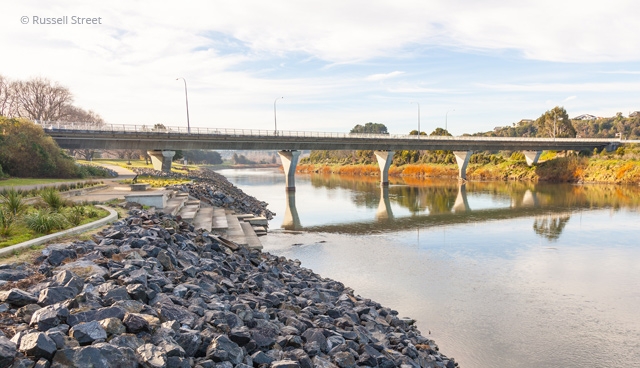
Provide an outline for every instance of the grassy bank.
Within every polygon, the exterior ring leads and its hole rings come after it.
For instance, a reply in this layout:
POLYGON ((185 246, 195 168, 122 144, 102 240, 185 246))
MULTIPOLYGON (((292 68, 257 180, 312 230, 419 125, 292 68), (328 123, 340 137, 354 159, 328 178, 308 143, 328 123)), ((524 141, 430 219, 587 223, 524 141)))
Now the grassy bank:
MULTIPOLYGON (((508 160, 498 163, 476 164, 469 164, 467 171, 467 178, 471 180, 521 180, 525 181, 602 183, 625 184, 640 184, 640 161, 633 159, 620 159, 604 157, 595 157, 591 158, 571 156, 569 157, 555 157, 531 167, 523 161, 515 160, 508 160)), ((392 177, 419 178, 456 178, 458 174, 458 167, 454 164, 406 164, 399 166, 391 166, 388 173, 392 177)), ((377 164, 336 165, 320 164, 301 164, 296 168, 299 173, 329 173, 353 176, 379 176, 380 172, 377 164)))

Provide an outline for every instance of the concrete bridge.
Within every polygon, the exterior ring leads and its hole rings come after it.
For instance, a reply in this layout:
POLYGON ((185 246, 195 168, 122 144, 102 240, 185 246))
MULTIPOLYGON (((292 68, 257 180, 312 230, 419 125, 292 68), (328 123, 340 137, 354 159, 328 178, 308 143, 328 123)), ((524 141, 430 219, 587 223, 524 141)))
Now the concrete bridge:
POLYGON ((466 180, 466 170, 471 154, 475 151, 494 151, 503 150, 522 151, 529 165, 535 165, 543 150, 587 150, 600 149, 615 150, 619 145, 628 142, 615 139, 577 138, 532 138, 510 137, 441 136, 378 134, 357 134, 324 132, 202 128, 194 127, 150 127, 143 125, 105 125, 97 126, 68 123, 41 123, 46 133, 53 137, 60 147, 70 149, 147 149, 156 170, 170 171, 174 150, 202 149, 207 150, 277 150, 281 158, 286 178, 286 187, 288 191, 295 191, 295 170, 301 150, 374 150, 380 169, 382 186, 388 186, 388 171, 395 150, 451 150, 455 155, 459 170, 459 179, 466 180))

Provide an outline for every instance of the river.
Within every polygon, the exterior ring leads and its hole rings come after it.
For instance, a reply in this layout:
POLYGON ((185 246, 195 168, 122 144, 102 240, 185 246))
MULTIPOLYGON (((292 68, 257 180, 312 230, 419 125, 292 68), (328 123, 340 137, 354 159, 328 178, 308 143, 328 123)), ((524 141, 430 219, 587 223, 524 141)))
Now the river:
POLYGON ((295 259, 322 276, 338 280, 354 289, 355 293, 397 310, 403 316, 414 318, 422 334, 434 339, 444 354, 454 358, 463 368, 509 367, 640 367, 640 188, 598 185, 540 185, 524 183, 470 182, 461 187, 456 181, 393 179, 387 193, 380 188, 376 178, 346 178, 333 175, 296 175, 296 195, 286 195, 283 172, 273 169, 220 170, 219 172, 247 193, 269 203, 269 209, 278 214, 270 222, 270 235, 261 238, 265 251, 295 259))

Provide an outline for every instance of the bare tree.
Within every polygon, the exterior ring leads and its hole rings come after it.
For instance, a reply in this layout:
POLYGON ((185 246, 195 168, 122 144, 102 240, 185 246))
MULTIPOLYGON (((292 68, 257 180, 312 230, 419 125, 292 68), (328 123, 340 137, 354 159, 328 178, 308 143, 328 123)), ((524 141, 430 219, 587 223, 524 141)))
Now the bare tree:
POLYGON ((100 115, 92 111, 91 110, 87 111, 81 108, 69 105, 63 107, 63 113, 60 121, 83 123, 96 126, 103 125, 104 121, 100 115))
POLYGON ((72 104, 73 100, 71 92, 65 87, 44 78, 35 78, 25 82, 16 82, 15 99, 18 105, 18 114, 29 119, 43 121, 53 121, 62 120, 66 115, 65 109, 72 104))
POLYGON ((15 83, 8 80, 4 76, 0 75, 0 116, 10 117, 14 117, 16 115, 16 111, 15 92, 14 94, 15 87, 15 83))

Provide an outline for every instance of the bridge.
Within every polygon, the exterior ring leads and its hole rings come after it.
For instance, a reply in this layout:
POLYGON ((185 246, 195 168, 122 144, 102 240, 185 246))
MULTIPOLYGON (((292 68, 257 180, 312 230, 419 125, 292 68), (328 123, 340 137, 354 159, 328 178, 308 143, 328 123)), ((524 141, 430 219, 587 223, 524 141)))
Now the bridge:
POLYGON ((295 170, 301 150, 373 150, 379 163, 382 186, 388 186, 388 172, 395 150, 450 150, 454 153, 459 170, 459 179, 466 180, 466 170, 471 154, 475 151, 494 151, 503 150, 522 151, 529 165, 536 164, 543 150, 588 150, 601 149, 614 150, 621 144, 631 142, 607 138, 548 138, 449 136, 406 135, 388 134, 361 134, 297 131, 197 128, 133 125, 86 125, 74 123, 41 122, 44 131, 54 139, 62 149, 143 149, 148 151, 155 169, 169 171, 175 150, 277 150, 281 158, 285 174, 287 191, 295 191, 295 170))

